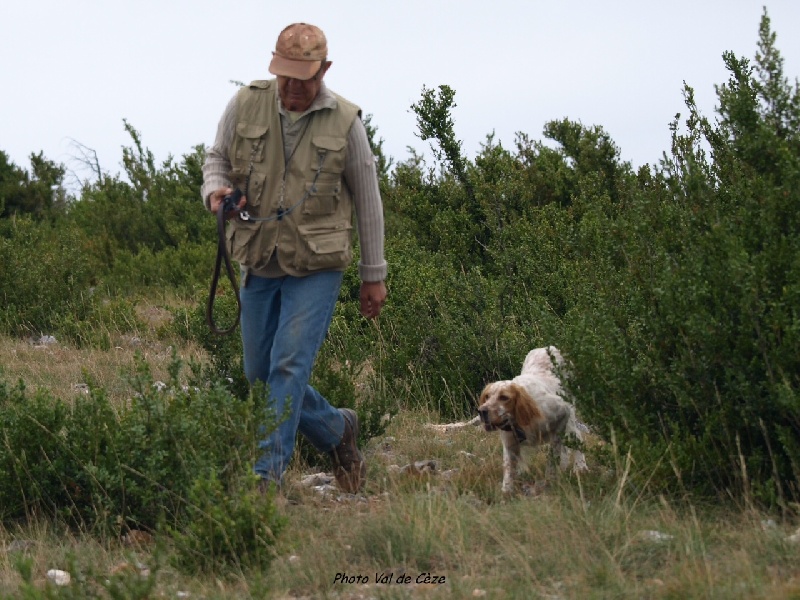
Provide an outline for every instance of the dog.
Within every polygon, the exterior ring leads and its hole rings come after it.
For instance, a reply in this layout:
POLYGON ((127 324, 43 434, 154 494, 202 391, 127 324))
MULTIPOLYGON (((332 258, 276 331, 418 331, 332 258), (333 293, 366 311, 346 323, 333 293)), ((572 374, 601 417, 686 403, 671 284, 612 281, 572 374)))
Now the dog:
POLYGON ((576 420, 574 405, 562 398, 561 380, 554 369, 553 361, 563 373, 565 364, 563 357, 555 346, 533 349, 528 354, 523 363, 521 374, 510 380, 495 381, 486 385, 480 396, 478 414, 485 431, 499 430, 503 447, 503 471, 502 492, 507 493, 514 492, 518 471, 521 445, 538 446, 549 443, 551 447, 545 479, 550 479, 557 460, 564 471, 569 465, 570 454, 574 453, 573 471, 580 472, 588 470, 584 454, 578 450, 571 450, 564 445, 564 437, 574 436, 579 442, 583 441, 582 430, 587 428, 576 420))

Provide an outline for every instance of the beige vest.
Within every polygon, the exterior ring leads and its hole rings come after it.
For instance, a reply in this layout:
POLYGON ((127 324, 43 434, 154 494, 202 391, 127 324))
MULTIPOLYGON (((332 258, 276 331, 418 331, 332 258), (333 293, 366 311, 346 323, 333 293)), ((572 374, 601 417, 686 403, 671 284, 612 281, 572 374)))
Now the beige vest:
POLYGON ((315 110, 302 118, 310 120, 286 165, 281 124, 276 97, 277 87, 275 80, 252 82, 249 87, 243 87, 238 94, 236 131, 229 153, 232 168, 229 179, 247 194, 247 211, 254 220, 232 219, 227 233, 229 255, 244 267, 257 271, 264 270, 274 252, 283 271, 295 277, 321 270, 344 270, 352 261, 352 197, 343 179, 348 133, 360 109, 336 94, 337 107, 315 110), (244 189, 249 174, 249 186, 244 189))

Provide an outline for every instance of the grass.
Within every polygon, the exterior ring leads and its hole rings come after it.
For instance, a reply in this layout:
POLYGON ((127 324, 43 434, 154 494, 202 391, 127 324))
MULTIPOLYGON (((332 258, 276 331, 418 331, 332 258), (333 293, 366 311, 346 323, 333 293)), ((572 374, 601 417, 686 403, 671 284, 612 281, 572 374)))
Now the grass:
MULTIPOLYGON (((90 347, 77 348, 61 343, 39 344, 30 340, 5 338, 0 339, 0 377, 14 384, 21 378, 30 389, 44 388, 51 391, 55 397, 68 398, 83 391, 89 379, 112 395, 121 398, 130 392, 122 373, 131 373, 135 353, 140 353, 150 366, 155 380, 164 380, 168 378, 167 369, 172 359, 172 342, 161 338, 159 333, 169 318, 166 309, 150 306, 137 309, 138 322, 134 330, 112 335, 109 351, 90 347)), ((183 344, 180 353, 185 362, 202 359, 202 350, 191 344, 183 344)))
MULTIPOLYGON (((685 500, 659 497, 631 487, 626 473, 638 467, 619 450, 616 467, 602 467, 588 447, 591 472, 581 476, 564 475, 536 495, 501 495, 501 447, 497 436, 472 428, 440 433, 425 426, 439 420, 435 413, 409 409, 402 406, 384 433, 367 444, 368 478, 365 494, 353 498, 302 486, 302 478, 318 469, 297 457, 289 471, 280 509, 289 523, 278 538, 277 557, 266 572, 236 572, 226 577, 186 575, 170 567, 168 540, 109 539, 70 530, 52 519, 0 525, 0 598, 76 597, 47 595, 46 571, 58 568, 95 582, 96 598, 128 598, 143 581, 154 588, 135 597, 162 598, 632 598, 705 598, 778 599, 800 598, 800 547, 787 540, 797 524, 746 507, 693 504, 685 500), (31 572, 32 593, 22 580, 26 568, 31 572), (421 460, 431 469, 403 469, 421 460), (109 591, 116 581, 124 591, 115 596, 109 591)), ((25 341, 0 338, 0 362, 5 380, 23 380, 31 387, 46 387, 57 397, 73 398, 87 374, 121 402, 130 394, 119 373, 131 370, 137 350, 149 362, 155 378, 165 377, 173 343, 162 338, 158 323, 146 320, 134 343, 120 336, 109 350, 76 349, 60 344, 38 348, 25 341)), ((543 478, 544 452, 527 450, 527 482, 543 478)), ((181 357, 203 359, 198 348, 174 342, 181 357)))

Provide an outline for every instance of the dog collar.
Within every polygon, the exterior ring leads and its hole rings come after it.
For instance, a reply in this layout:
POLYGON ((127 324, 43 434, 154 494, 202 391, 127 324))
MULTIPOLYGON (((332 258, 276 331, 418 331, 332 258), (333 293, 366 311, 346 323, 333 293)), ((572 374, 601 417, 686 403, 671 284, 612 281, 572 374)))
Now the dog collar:
POLYGON ((507 424, 500 428, 500 429, 505 431, 509 431, 514 433, 516 438, 519 443, 523 443, 528 439, 524 431, 516 425, 507 424))

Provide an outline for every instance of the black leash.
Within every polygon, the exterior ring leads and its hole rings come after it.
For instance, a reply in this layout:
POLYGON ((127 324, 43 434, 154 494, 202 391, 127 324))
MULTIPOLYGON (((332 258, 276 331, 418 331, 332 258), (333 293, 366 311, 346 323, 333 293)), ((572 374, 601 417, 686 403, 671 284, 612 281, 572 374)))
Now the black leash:
POLYGON ((236 276, 227 249, 225 231, 226 214, 238 210, 237 205, 243 194, 240 190, 236 189, 233 193, 225 197, 217 212, 218 247, 214 272, 212 278, 206 312, 206 320, 212 332, 219 335, 227 335, 233 332, 239 323, 241 312, 241 304, 236 276), (228 277, 235 295, 237 306, 237 313, 236 318, 232 325, 225 329, 218 329, 213 316, 213 310, 217 287, 221 271, 221 265, 224 260, 228 277))

